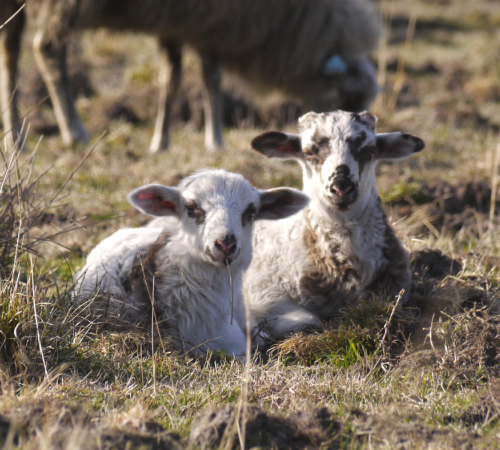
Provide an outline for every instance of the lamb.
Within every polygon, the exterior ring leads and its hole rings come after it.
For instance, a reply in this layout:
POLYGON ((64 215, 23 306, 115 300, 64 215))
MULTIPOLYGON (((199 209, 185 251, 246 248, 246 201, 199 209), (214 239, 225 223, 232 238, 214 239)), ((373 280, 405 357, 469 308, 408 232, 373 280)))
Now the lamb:
POLYGON ((244 289, 250 303, 254 322, 262 324, 264 331, 278 339, 296 330, 320 326, 322 320, 334 318, 340 308, 373 294, 378 295, 394 296, 404 289, 403 303, 407 298, 411 281, 408 253, 390 225, 383 209, 376 185, 375 170, 378 161, 405 158, 423 149, 425 145, 421 139, 401 132, 376 134, 376 117, 367 112, 358 114, 341 111, 322 114, 308 113, 299 119, 300 135, 268 131, 252 140, 253 149, 269 157, 298 160, 303 170, 303 191, 311 197, 310 207, 277 224, 263 221, 254 228, 254 258, 244 278, 244 289))
MULTIPOLYGON (((285 98, 302 104, 305 108, 324 111, 340 108, 357 111, 367 108, 378 91, 375 69, 366 55, 377 46, 380 30, 379 14, 370 0, 326 0, 320 1, 294 0, 219 0, 215 2, 208 0, 145 0, 120 4, 113 0, 27 0, 27 10, 36 29, 33 45, 38 66, 48 88, 63 140, 68 145, 89 139, 74 104, 66 64, 66 41, 70 31, 104 27, 117 31, 134 31, 147 33, 158 38, 161 54, 159 108, 150 152, 168 148, 168 132, 172 106, 181 82, 182 44, 188 45, 201 55, 204 96, 206 147, 212 149, 222 146, 221 83, 220 65, 237 76, 252 94, 267 100, 285 98)), ((15 5, 20 0, 0 0, 15 5)))
POLYGON ((280 188, 265 191, 255 189, 240 175, 218 170, 203 170, 185 178, 177 188, 153 184, 141 187, 129 193, 128 200, 133 206, 145 214, 161 217, 161 226, 121 229, 103 241, 89 253, 85 267, 76 275, 74 293, 80 300, 96 297, 96 291, 109 301, 109 312, 132 323, 139 323, 145 317, 150 316, 153 303, 156 316, 167 329, 180 348, 200 356, 210 350, 222 349, 234 356, 243 356, 246 346, 246 318, 242 289, 242 273, 249 265, 252 255, 252 228, 254 220, 274 220, 290 216, 308 204, 308 197, 296 189, 280 188), (232 318, 230 276, 226 264, 230 267, 233 283, 234 307, 234 322, 232 318))

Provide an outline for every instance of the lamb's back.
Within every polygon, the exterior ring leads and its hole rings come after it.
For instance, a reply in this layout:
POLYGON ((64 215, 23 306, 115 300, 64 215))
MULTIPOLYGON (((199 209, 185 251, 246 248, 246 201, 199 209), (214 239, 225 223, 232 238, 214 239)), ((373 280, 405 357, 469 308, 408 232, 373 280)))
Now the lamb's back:
POLYGON ((97 245, 88 255, 86 265, 75 277, 76 284, 74 290, 76 294, 84 297, 93 296, 98 288, 101 293, 108 294, 116 298, 125 298, 125 293, 121 281, 127 277, 131 270, 137 255, 143 252, 156 241, 162 230, 161 228, 150 228, 142 227, 121 229, 97 245))

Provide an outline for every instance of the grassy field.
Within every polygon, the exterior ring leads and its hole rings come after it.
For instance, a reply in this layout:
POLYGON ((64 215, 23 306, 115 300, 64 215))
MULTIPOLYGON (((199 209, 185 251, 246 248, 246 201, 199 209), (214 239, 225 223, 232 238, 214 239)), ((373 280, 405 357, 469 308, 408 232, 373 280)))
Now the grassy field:
MULTIPOLYGON (((152 156, 148 152, 156 106, 156 46, 147 36, 86 33, 72 43, 70 59, 80 112, 92 135, 92 146, 64 149, 55 129, 55 121, 48 101, 29 113, 27 152, 17 157, 1 146, 0 174, 0 441, 5 449, 84 449, 237 448, 245 435, 245 447, 369 449, 500 448, 500 265, 498 176, 500 161, 500 3, 486 0, 382 0, 380 4, 388 31, 375 56, 383 89, 373 106, 381 132, 401 130, 421 136, 428 145, 422 153, 406 162, 379 166, 379 189, 388 214, 412 255, 414 279, 409 306, 395 312, 386 300, 376 298, 345 311, 321 333, 295 335, 255 357, 246 376, 243 364, 220 354, 196 360, 175 352, 166 337, 148 329, 134 329, 98 315, 88 305, 74 306, 67 294, 73 276, 95 244, 121 227, 145 224, 146 218, 133 210, 124 199, 130 190, 146 183, 175 184, 194 169, 211 166, 241 172, 257 187, 301 186, 300 168, 294 163, 265 160, 249 149, 249 141, 263 129, 253 127, 257 123, 293 130, 294 108, 271 111, 249 110, 240 102, 226 113, 236 126, 225 129, 226 149, 215 155, 204 152, 197 59, 188 55, 182 98, 178 105, 170 152, 152 156), (243 394, 251 406, 239 411, 243 394)), ((20 88, 22 113, 26 113, 47 94, 36 72, 27 34, 23 47, 20 88)))

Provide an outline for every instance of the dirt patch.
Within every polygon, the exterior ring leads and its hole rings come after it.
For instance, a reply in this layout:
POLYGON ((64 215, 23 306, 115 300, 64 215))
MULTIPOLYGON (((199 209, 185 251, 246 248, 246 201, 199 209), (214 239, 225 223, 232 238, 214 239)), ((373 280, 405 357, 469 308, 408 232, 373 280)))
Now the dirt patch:
MULTIPOLYGON (((246 442, 246 448, 258 446, 267 448, 288 449, 299 449, 318 448, 321 443, 328 439, 330 435, 339 430, 339 424, 326 407, 291 414, 288 418, 270 414, 255 406, 247 405, 247 418, 245 426, 246 442)), ((216 409, 208 409, 200 413, 193 422, 188 443, 203 448, 212 448, 218 446, 222 439, 234 439, 233 444, 227 448, 237 448, 239 444, 235 423, 238 406, 229 405, 225 407, 216 409)), ((244 426, 240 416, 239 422, 240 430, 244 426)))
POLYGON ((128 449, 137 448, 152 450, 178 450, 182 448, 178 435, 168 432, 159 424, 150 420, 145 420, 136 427, 127 424, 127 430, 123 430, 118 426, 104 426, 97 417, 84 410, 79 404, 65 404, 59 401, 46 401, 17 407, 7 415, 0 418, 0 441, 12 443, 23 448, 27 442, 37 441, 43 435, 43 442, 39 442, 41 447, 46 446, 54 449, 75 448, 86 450, 128 449))
MULTIPOLYGON (((444 213, 451 214, 459 214, 464 212, 468 208, 473 208, 481 212, 489 212, 491 197, 491 188, 490 184, 482 181, 473 180, 457 185, 453 185, 443 181, 437 181, 433 183, 421 183, 414 188, 411 192, 403 194, 399 196, 392 196, 390 203, 394 205, 414 205, 433 204, 438 209, 444 213)), ((415 183, 413 179, 407 179, 404 184, 415 183)), ((500 206, 500 199, 496 202, 500 206)))
POLYGON ((412 286, 410 304, 418 307, 424 310, 432 306, 440 308, 446 307, 442 301, 449 296, 456 308, 446 311, 451 314, 458 312, 458 308, 474 307, 474 305, 489 306, 488 295, 481 284, 481 280, 472 278, 456 278, 464 267, 460 262, 444 254, 439 249, 425 248, 411 253, 412 286))
POLYGON ((444 254, 436 249, 425 248, 411 254, 412 280, 412 288, 410 298, 405 307, 414 312, 415 318, 414 326, 408 330, 411 335, 411 340, 415 349, 424 344, 429 345, 429 329, 433 324, 447 322, 455 317, 459 318, 466 310, 492 306, 496 294, 485 287, 484 282, 480 277, 472 277, 462 274, 463 266, 460 262, 444 254))
POLYGON ((456 128, 470 127, 476 129, 498 133, 500 126, 482 115, 477 108, 472 106, 459 104, 450 109, 450 103, 446 103, 437 106, 437 118, 441 121, 452 125, 456 128))
MULTIPOLYGON (((396 217, 404 217, 409 219, 409 223, 414 223, 412 234, 425 236, 431 233, 449 234, 453 235, 463 230, 471 237, 481 237, 487 230, 489 213, 491 205, 491 186, 487 182, 473 180, 456 185, 441 181, 430 183, 418 183, 410 179, 404 184, 413 187, 409 192, 388 194, 388 203, 392 205, 396 217)), ((500 210, 500 201, 496 201, 496 208, 500 210)), ((500 198, 500 191, 496 198, 500 198)))
POLYGON ((414 423, 411 419, 411 413, 399 410, 395 411, 391 408, 387 411, 383 411, 378 414, 366 414, 360 411, 350 411, 344 419, 349 423, 352 434, 365 445, 369 443, 368 448, 393 448, 402 450, 419 448, 432 449, 439 449, 443 448, 452 449, 472 448, 473 443, 479 436, 473 432, 454 432, 450 430, 414 423))
POLYGON ((462 265, 457 261, 445 255, 438 249, 424 248, 424 249, 411 253, 411 268, 414 278, 424 278, 441 279, 448 275, 455 275, 462 270, 462 265))
MULTIPOLYGON (((95 95, 95 90, 92 84, 89 73, 91 69, 88 64, 81 62, 71 64, 69 75, 74 98, 82 97, 89 98, 95 95)), ((29 87, 25 93, 26 99, 29 100, 29 103, 34 105, 44 101, 46 105, 52 106, 51 100, 46 86, 39 72, 35 70, 25 75, 28 79, 24 85, 29 87)))

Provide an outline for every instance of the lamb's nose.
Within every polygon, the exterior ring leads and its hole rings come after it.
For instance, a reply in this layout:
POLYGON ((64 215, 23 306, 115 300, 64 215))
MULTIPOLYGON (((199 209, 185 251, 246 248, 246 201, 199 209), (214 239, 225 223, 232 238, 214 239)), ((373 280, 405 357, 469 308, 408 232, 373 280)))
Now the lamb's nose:
POLYGON ((344 178, 336 178, 330 189, 334 193, 342 197, 346 196, 348 194, 353 190, 354 186, 354 185, 350 179, 344 178))
POLYGON ((230 235, 227 235, 222 239, 217 240, 215 243, 215 247, 220 251, 224 253, 224 255, 228 256, 236 251, 236 239, 234 235, 234 234, 230 235))

